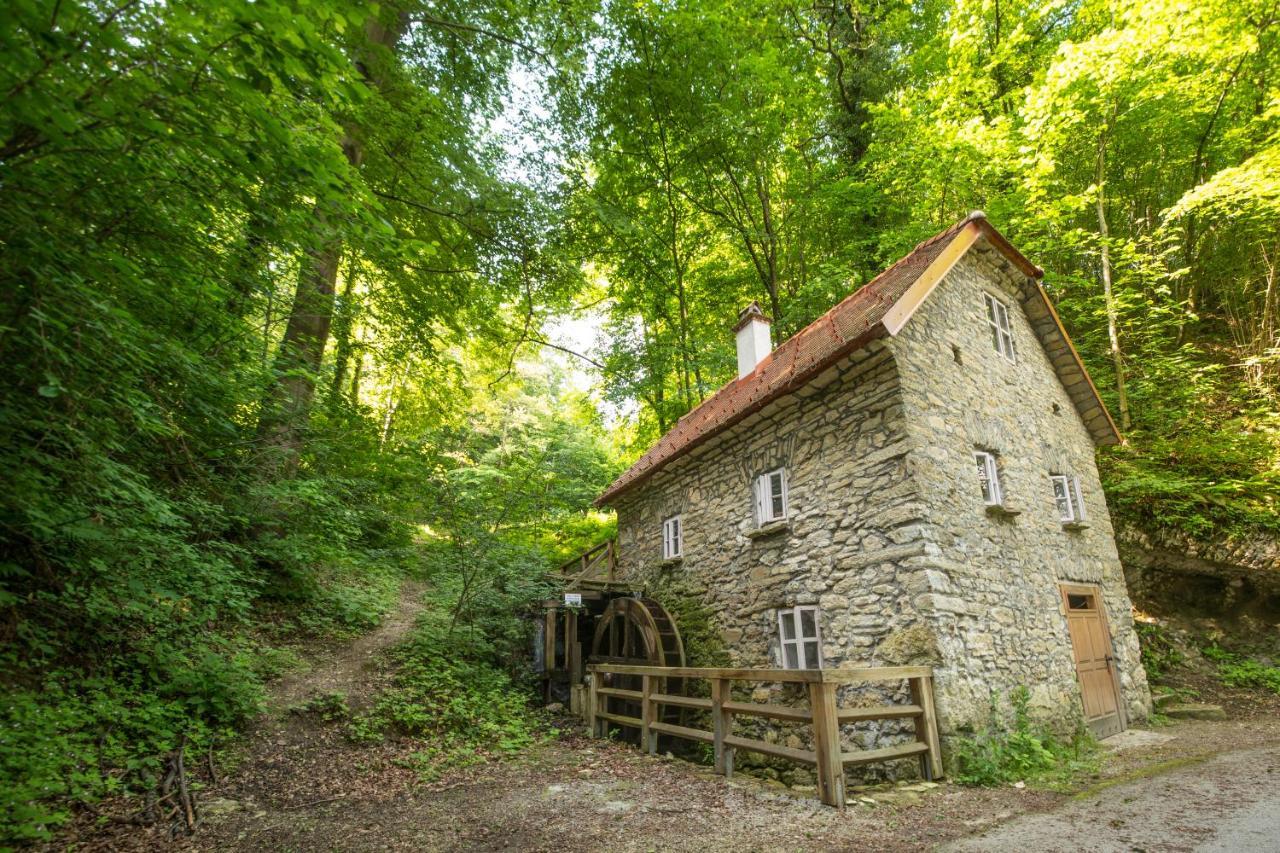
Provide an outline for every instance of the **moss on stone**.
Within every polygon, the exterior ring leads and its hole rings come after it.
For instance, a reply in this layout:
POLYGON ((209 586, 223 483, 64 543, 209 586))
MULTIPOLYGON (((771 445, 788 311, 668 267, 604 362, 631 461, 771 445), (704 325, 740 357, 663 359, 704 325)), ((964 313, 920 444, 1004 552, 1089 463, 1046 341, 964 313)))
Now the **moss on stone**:
POLYGON ((688 577, 677 570, 664 572, 650 578, 644 593, 658 601, 675 621, 684 646, 686 665, 697 667, 711 667, 728 666, 731 662, 721 631, 721 627, 713 611, 703 603, 700 593, 688 577))
POLYGON ((915 624, 891 633, 877 646, 877 654, 883 663, 898 665, 916 665, 939 664, 943 661, 934 630, 923 624, 915 624))

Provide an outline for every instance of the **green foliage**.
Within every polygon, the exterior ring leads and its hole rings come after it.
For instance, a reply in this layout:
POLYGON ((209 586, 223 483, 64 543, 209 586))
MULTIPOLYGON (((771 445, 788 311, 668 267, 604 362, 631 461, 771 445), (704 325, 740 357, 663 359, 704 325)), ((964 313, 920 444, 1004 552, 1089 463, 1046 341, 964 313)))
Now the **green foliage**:
POLYGON ((1135 627, 1140 641, 1141 659, 1149 682, 1154 684, 1162 681, 1169 672, 1185 663, 1185 655, 1171 639, 1163 626, 1153 622, 1135 622, 1135 627))
POLYGON ((1230 687, 1237 687, 1261 689, 1280 694, 1280 668, 1250 657, 1230 652, 1216 645, 1211 645, 1201 650, 1204 656, 1216 664, 1218 675, 1224 684, 1230 687))
POLYGON ((369 712, 357 716, 348 726, 348 736, 355 742, 375 742, 390 734, 411 737, 423 745, 412 755, 411 766, 428 782, 449 769, 465 766, 493 756, 515 753, 532 744, 536 736, 537 722, 528 704, 527 695, 514 686, 509 676, 485 658, 484 650, 467 644, 428 613, 419 624, 411 639, 393 653, 396 669, 393 686, 382 694, 369 712))
POLYGON ((1084 728, 1080 730, 1067 742, 1032 721, 1029 710, 1030 691, 1025 687, 1018 687, 1009 694, 1012 717, 1007 725, 993 699, 991 721, 986 731, 972 737, 957 737, 952 744, 955 780, 963 784, 981 786, 993 786, 1019 781, 1042 780, 1070 775, 1097 764, 1096 744, 1084 728))
POLYGON ((331 722, 346 719, 350 713, 345 694, 335 691, 316 695, 300 706, 289 710, 297 713, 313 715, 326 722, 331 722))

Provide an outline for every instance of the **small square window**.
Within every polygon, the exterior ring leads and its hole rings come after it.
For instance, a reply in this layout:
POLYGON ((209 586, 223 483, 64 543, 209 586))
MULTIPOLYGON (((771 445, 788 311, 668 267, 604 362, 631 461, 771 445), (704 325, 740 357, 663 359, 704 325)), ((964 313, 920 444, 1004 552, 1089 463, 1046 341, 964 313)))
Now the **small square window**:
POLYGON ((1057 511, 1060 520, 1063 524, 1076 523, 1083 523, 1086 519, 1085 505, 1083 500, 1079 477, 1055 474, 1050 477, 1057 511))
POLYGON ((1069 610, 1094 610, 1094 599, 1092 595, 1068 593, 1067 598, 1069 610))
POLYGON ((784 669, 822 669, 821 657, 820 612, 816 606, 799 606, 779 611, 779 633, 784 669))
POLYGON ((984 293, 988 321, 994 349, 1011 362, 1015 362, 1015 353, 1008 308, 1002 301, 988 293, 984 293))
POLYGON ((761 525, 785 519, 788 512, 788 490, 786 472, 784 468, 779 468, 763 474, 757 478, 754 486, 757 524, 761 525))
POLYGON ((663 559, 674 559, 682 557, 683 545, 682 515, 678 514, 663 520, 663 559))
POLYGON ((989 506, 1000 506, 1003 501, 1003 494, 996 457, 992 453, 984 451, 974 451, 974 458, 977 465, 978 476, 984 503, 989 506))

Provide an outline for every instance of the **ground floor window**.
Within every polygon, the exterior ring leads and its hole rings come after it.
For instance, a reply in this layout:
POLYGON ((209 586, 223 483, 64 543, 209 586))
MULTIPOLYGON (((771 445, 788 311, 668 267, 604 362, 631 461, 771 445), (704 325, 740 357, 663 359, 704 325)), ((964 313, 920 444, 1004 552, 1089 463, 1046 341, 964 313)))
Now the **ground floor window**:
POLYGON ((779 611, 779 634, 781 642, 783 664, 786 669, 821 669, 820 610, 815 606, 797 606, 779 611))

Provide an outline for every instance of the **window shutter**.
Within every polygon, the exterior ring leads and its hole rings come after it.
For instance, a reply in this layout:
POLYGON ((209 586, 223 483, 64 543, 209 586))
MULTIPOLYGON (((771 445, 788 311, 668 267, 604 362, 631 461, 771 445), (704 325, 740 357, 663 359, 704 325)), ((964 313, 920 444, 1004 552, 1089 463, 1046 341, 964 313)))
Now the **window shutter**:
POLYGON ((1080 479, 1077 475, 1072 478, 1072 484, 1074 493, 1075 501, 1074 511, 1076 520, 1082 522, 1086 520, 1086 516, 1085 507, 1080 486, 1080 479))

